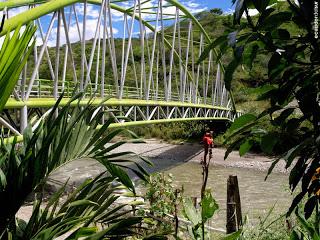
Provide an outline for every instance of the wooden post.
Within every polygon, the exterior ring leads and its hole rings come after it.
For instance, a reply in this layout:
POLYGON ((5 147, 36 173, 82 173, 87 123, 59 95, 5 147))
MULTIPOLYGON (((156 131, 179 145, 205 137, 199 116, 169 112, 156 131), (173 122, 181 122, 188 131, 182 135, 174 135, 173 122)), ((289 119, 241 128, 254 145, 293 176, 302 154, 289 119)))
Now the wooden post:
POLYGON ((227 234, 234 232, 236 232, 242 225, 242 216, 239 189, 237 176, 234 176, 230 175, 227 182, 227 213, 226 230, 227 234))
POLYGON ((192 197, 193 204, 196 209, 197 207, 197 197, 192 197))
POLYGON ((237 176, 236 175, 234 180, 235 182, 235 194, 236 210, 236 216, 238 229, 240 229, 241 228, 243 224, 242 219, 242 215, 241 204, 239 188, 237 176))
POLYGON ((179 191, 177 188, 175 191, 174 206, 174 217, 175 227, 175 231, 174 235, 175 239, 178 239, 178 233, 179 225, 178 210, 177 202, 178 198, 179 191))

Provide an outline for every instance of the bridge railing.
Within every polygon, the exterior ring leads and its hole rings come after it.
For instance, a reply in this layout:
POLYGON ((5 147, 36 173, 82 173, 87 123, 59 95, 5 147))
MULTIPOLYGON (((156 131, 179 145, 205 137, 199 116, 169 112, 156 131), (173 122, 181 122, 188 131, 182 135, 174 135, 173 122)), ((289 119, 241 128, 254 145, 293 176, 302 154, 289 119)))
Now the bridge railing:
MULTIPOLYGON (((32 87, 30 94, 30 98, 53 98, 54 94, 54 83, 52 80, 44 79, 36 79, 32 87)), ((112 97, 117 98, 117 91, 116 86, 107 84, 108 85, 104 85, 104 89, 102 94, 100 83, 97 85, 93 83, 88 85, 86 92, 87 97, 93 96, 98 97, 112 97)), ((78 87, 76 83, 70 81, 60 82, 59 80, 57 88, 58 90, 58 96, 64 92, 64 96, 69 98, 72 97, 74 90, 78 87)), ((124 88, 123 99, 143 99, 142 91, 140 88, 125 86, 124 88)), ((167 101, 165 91, 157 89, 159 90, 150 90, 149 100, 158 101, 167 101)), ((200 104, 209 104, 214 105, 213 99, 210 97, 205 98, 201 97, 197 97, 197 101, 195 103, 191 96, 187 96, 184 102, 200 104)), ((16 93, 22 92, 27 90, 27 85, 23 88, 19 80, 15 88, 16 93)), ((172 93, 169 101, 181 102, 179 94, 172 93)), ((13 93, 11 97, 14 97, 13 93)), ((19 97, 21 97, 18 93, 19 97)))

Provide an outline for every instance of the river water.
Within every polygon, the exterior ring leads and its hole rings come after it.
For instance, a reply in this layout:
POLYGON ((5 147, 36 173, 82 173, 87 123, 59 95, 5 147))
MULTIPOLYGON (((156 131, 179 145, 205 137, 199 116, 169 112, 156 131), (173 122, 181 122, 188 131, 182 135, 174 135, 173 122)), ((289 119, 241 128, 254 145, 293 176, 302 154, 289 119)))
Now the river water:
MULTIPOLYGON (((213 220, 213 226, 221 228, 225 228, 226 211, 227 181, 229 175, 236 175, 238 178, 243 216, 247 216, 250 224, 258 224, 259 217, 263 217, 274 205, 273 215, 279 215, 285 212, 290 205, 292 197, 287 187, 288 176, 283 174, 275 173, 270 175, 266 182, 264 180, 267 173, 254 170, 216 166, 211 166, 210 169, 207 187, 211 189, 214 197, 218 203, 220 208, 213 220)), ((185 196, 199 197, 200 193, 202 177, 201 173, 202 169, 201 164, 194 162, 188 162, 164 171, 164 172, 173 174, 174 178, 174 184, 178 187, 184 186, 185 196)))
MULTIPOLYGON (((219 211, 214 218, 214 227, 225 228, 227 180, 229 175, 237 175, 239 184, 241 199, 243 216, 248 216, 250 223, 255 224, 258 222, 260 216, 263 217, 275 204, 274 215, 279 215, 286 212, 292 199, 287 186, 288 176, 282 173, 274 173, 265 181, 266 172, 247 168, 251 166, 256 166, 270 160, 270 159, 254 156, 250 156, 247 158, 240 158, 237 153, 232 153, 230 159, 226 161, 223 160, 224 150, 214 149, 213 155, 215 165, 211 165, 209 173, 208 186, 211 190, 220 207, 219 211), (225 166, 218 165, 223 163, 225 166)), ((199 197, 200 193, 202 176, 201 174, 202 168, 199 162, 202 156, 202 146, 195 144, 174 145, 165 143, 153 142, 149 142, 145 144, 127 144, 120 147, 117 151, 132 151, 149 158, 154 163, 154 167, 145 166, 150 173, 157 172, 172 173, 174 177, 174 184, 178 187, 184 186, 186 196, 195 197, 199 197)), ((105 170, 105 168, 95 161, 88 159, 83 159, 67 164, 52 175, 53 179, 63 182, 70 178, 69 183, 79 184, 86 178, 94 176, 105 170)))

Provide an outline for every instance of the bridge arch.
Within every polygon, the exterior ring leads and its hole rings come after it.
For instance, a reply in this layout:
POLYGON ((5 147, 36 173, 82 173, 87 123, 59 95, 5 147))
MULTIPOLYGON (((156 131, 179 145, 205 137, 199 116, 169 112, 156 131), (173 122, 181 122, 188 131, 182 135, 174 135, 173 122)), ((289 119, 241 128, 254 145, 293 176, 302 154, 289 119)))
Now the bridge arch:
MULTIPOLYGON (((222 67, 214 61, 215 50, 211 52, 208 61, 196 66, 197 58, 206 45, 211 42, 210 37, 195 17, 181 4, 175 0, 163 0, 149 1, 138 0, 130 1, 131 6, 120 6, 124 1, 96 0, 81 1, 77 0, 54 0, 50 1, 28 0, 14 0, 0 3, 0 9, 15 9, 26 5, 29 9, 6 20, 2 35, 19 26, 32 21, 38 26, 38 39, 40 43, 35 48, 34 53, 27 66, 16 89, 20 94, 18 98, 8 100, 7 109, 18 108, 18 109, 49 108, 51 102, 58 98, 63 90, 68 98, 73 88, 78 84, 81 90, 86 90, 89 95, 95 94, 98 99, 102 99, 108 96, 114 99, 106 102, 106 107, 119 107, 127 118, 131 116, 131 120, 143 122, 177 119, 214 119, 221 118, 232 120, 235 116, 232 111, 232 97, 225 88, 221 77, 222 67), (96 25, 89 25, 88 7, 96 6, 96 25), (115 32, 114 12, 121 13, 121 34, 115 32), (78 45, 72 42, 71 26, 76 28, 79 41, 78 45), (89 41, 85 36, 88 31, 95 32, 89 41), (47 70, 43 71, 43 66, 48 66, 47 70), (79 44, 81 53, 79 58, 79 44), (96 29, 87 29, 92 26, 96 29)), ((19 127, 21 131, 28 121, 28 111, 24 110, 20 120, 25 123, 19 127)))

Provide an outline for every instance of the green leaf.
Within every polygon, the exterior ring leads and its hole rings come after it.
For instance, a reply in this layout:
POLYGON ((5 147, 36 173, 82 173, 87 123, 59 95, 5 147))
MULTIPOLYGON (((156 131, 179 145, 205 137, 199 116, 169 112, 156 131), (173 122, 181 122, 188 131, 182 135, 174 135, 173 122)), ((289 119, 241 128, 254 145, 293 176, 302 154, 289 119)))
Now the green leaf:
POLYGON ((277 28, 284 23, 290 21, 292 16, 292 12, 280 12, 273 14, 268 17, 264 19, 264 21, 260 23, 260 29, 267 30, 272 30, 277 28))
POLYGON ((278 143, 279 139, 279 134, 277 133, 272 132, 263 136, 261 140, 261 147, 262 151, 263 151, 268 154, 271 154, 275 145, 278 143))
POLYGON ((298 145, 295 146, 288 151, 287 151, 285 156, 282 158, 287 162, 286 164, 286 168, 287 168, 291 165, 293 161, 298 155, 302 150, 304 147, 311 143, 312 143, 312 139, 308 138, 310 139, 307 139, 298 145))
POLYGON ((81 227, 81 228, 77 230, 75 235, 73 239, 78 239, 84 237, 86 237, 90 235, 94 234, 98 232, 98 228, 96 227, 81 227))
POLYGON ((259 47, 256 43, 252 43, 245 47, 243 55, 243 61, 246 66, 251 70, 253 65, 253 61, 254 61, 257 55, 258 49, 259 51, 259 47))
POLYGON ((187 219, 191 221, 194 226, 199 225, 201 222, 201 216, 197 211, 194 206, 192 201, 191 198, 186 198, 183 202, 183 207, 184 213, 187 219))
POLYGON ((274 70, 275 69, 277 68, 280 63, 281 59, 281 55, 277 52, 275 52, 271 57, 268 63, 268 67, 269 75, 269 77, 274 70))
POLYGON ((252 2, 257 10, 260 12, 263 12, 269 4, 269 0, 253 0, 252 2))
POLYGON ((215 211, 219 209, 219 207, 212 195, 210 191, 208 190, 206 190, 204 194, 204 196, 201 202, 201 207, 202 211, 201 213, 202 217, 202 221, 203 223, 207 221, 209 219, 214 215, 215 211))
POLYGON ((272 32, 272 36, 275 38, 279 38, 281 40, 289 40, 290 38, 290 34, 287 30, 283 29, 276 29, 276 30, 272 32))
MULTIPOLYGON (((295 213, 299 223, 301 226, 303 230, 303 232, 305 232, 309 235, 310 239, 315 240, 320 240, 320 237, 317 231, 317 229, 319 226, 314 226, 305 219, 302 215, 298 209, 297 209, 295 213)), ((316 225, 317 225, 320 223, 316 223, 316 225)))
POLYGON ((280 125, 284 124, 287 118, 294 112, 295 108, 288 108, 284 110, 283 110, 280 115, 280 116, 274 119, 273 122, 279 125, 280 125))
POLYGON ((114 176, 118 177, 119 181, 124 184, 124 185, 130 189, 135 193, 135 189, 133 184, 132 181, 128 175, 124 170, 119 167, 115 165, 110 163, 108 160, 102 159, 100 162, 106 167, 111 174, 113 176, 114 176))
POLYGON ((142 218, 138 217, 128 217, 130 218, 120 220, 120 221, 103 230, 88 237, 83 240, 97 240, 104 239, 109 235, 113 235, 117 233, 120 235, 121 233, 124 234, 125 234, 127 228, 132 226, 141 222, 142 218))
POLYGON ((209 55, 211 50, 212 50, 218 46, 225 42, 227 42, 228 36, 229 35, 225 35, 221 36, 216 39, 207 46, 205 48, 201 54, 197 62, 197 64, 198 64, 205 60, 209 55))
POLYGON ((302 238, 301 233, 298 233, 296 229, 292 229, 294 230, 292 231, 290 236, 290 240, 301 240, 302 238))
POLYGON ((308 200, 305 204, 304 208, 305 218, 308 219, 311 215, 313 212, 313 211, 318 203, 318 199, 317 196, 313 196, 308 199, 308 200))
POLYGON ((78 207, 84 205, 94 205, 99 206, 98 204, 92 201, 83 199, 81 200, 75 201, 70 204, 69 203, 69 207, 78 207))
POLYGON ((228 130, 231 132, 233 132, 246 125, 246 124, 254 122, 256 120, 256 116, 252 114, 245 114, 236 119, 235 120, 232 124, 230 128, 228 130))
POLYGON ((231 84, 233 77, 233 75, 235 71, 239 65, 240 64, 240 60, 238 58, 234 58, 228 65, 226 68, 224 77, 225 85, 226 89, 230 91, 231 89, 231 84))
POLYGON ((1 168, 0 169, 0 181, 1 185, 0 186, 0 190, 6 187, 7 183, 6 176, 1 168))
POLYGON ((238 231, 228 235, 227 236, 222 239, 224 240, 235 240, 239 239, 240 236, 242 232, 241 228, 239 231, 238 229, 238 231))
POLYGON ((240 145, 239 154, 241 156, 245 155, 251 148, 253 145, 253 140, 249 139, 248 138, 245 142, 240 145))
POLYGON ((37 28, 31 24, 28 24, 23 32, 20 37, 20 31, 21 27, 16 28, 14 33, 11 37, 9 32, 6 36, 0 51, 0 90, 1 94, 0 103, 0 112, 2 111, 19 78, 21 72, 29 56, 33 50, 35 42, 32 38, 37 28))

